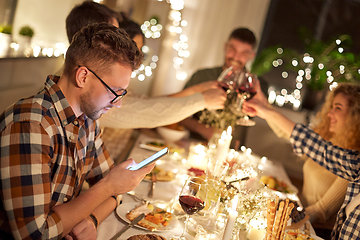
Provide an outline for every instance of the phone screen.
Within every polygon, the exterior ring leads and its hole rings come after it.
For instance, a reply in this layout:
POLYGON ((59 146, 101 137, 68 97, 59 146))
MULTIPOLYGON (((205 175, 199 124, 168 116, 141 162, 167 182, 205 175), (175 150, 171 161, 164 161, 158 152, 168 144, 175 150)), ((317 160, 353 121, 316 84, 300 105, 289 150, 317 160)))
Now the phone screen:
POLYGON ((169 152, 168 147, 165 147, 165 148, 157 152, 151 156, 142 161, 135 166, 130 167, 129 170, 137 170, 145 166, 146 166, 156 160, 163 156, 169 152))

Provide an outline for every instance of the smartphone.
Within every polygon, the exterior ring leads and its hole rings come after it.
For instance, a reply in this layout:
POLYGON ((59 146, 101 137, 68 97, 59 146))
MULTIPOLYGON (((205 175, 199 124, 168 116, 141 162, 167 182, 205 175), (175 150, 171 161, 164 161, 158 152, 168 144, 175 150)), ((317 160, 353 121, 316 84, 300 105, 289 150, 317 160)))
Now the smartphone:
POLYGON ((142 161, 135 166, 131 166, 131 167, 127 169, 131 170, 137 170, 148 165, 153 162, 165 155, 169 153, 169 151, 168 147, 166 147, 161 150, 157 152, 151 156, 142 161))

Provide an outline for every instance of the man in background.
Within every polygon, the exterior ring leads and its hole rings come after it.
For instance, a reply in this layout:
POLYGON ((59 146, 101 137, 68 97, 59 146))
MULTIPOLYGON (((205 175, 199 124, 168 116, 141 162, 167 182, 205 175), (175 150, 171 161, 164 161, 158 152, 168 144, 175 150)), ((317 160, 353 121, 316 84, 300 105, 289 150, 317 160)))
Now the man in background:
MULTIPOLYGON (((257 42, 253 32, 246 28, 236 28, 230 35, 224 47, 225 54, 224 65, 222 66, 206 69, 202 69, 195 72, 185 86, 185 89, 197 84, 217 79, 223 70, 232 66, 234 70, 243 69, 247 63, 254 58, 256 54, 255 50, 257 42)), ((208 127, 204 124, 198 121, 201 112, 200 112, 180 122, 180 124, 184 126, 191 131, 194 137, 206 140, 208 140, 212 137, 214 130, 212 127, 208 127)), ((240 126, 237 125, 233 133, 233 140, 232 147, 234 147, 235 141, 239 141, 243 145, 245 141, 246 133, 248 127, 240 126)), ((260 81, 263 88, 267 89, 267 84, 260 81)), ((267 90, 263 91, 267 93, 267 90)))

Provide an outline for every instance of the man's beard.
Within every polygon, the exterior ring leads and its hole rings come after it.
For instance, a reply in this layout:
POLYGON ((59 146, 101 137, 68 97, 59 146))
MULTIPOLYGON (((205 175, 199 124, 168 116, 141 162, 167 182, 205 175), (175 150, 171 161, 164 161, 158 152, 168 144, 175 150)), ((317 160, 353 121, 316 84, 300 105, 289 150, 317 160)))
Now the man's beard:
POLYGON ((80 96, 80 108, 83 113, 89 118, 95 121, 95 120, 99 119, 101 115, 100 112, 103 108, 97 109, 99 110, 93 110, 97 107, 95 107, 90 94, 91 91, 87 92, 80 96))

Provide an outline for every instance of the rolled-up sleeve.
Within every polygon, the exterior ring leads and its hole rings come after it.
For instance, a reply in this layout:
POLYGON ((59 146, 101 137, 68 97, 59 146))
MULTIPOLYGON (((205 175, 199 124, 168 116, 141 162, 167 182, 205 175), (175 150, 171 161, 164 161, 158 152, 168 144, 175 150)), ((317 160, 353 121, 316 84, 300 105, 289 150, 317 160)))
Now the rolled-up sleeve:
POLYGON ((291 135, 290 140, 295 154, 300 155, 306 154, 310 158, 319 164, 335 174, 349 181, 356 181, 360 178, 359 174, 360 164, 360 156, 358 151, 345 149, 332 145, 331 143, 324 140, 317 134, 301 124, 296 124, 291 135))

